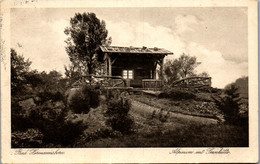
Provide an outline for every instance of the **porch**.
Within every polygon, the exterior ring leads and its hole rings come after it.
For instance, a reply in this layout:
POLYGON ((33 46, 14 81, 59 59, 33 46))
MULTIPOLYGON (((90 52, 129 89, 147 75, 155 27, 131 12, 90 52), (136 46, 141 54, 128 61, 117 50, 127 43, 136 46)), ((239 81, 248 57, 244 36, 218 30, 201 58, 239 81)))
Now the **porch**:
MULTIPOLYGON (((102 66, 101 74, 109 76, 121 76, 125 82, 127 87, 139 88, 148 89, 160 89, 163 83, 162 78, 163 80, 163 73, 164 57, 168 55, 174 53, 161 48, 131 47, 101 46, 99 53, 99 61, 103 63, 102 66)), ((120 80, 110 80, 112 86, 117 84, 120 80)))

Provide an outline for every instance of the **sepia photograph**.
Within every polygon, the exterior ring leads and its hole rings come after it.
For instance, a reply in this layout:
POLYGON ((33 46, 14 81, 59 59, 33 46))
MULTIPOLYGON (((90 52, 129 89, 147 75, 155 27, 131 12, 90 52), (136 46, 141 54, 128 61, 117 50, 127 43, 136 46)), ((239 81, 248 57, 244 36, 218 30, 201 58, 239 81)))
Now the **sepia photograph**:
MULTIPOLYGON (((6 53, 1 58, 2 68, 10 75, 1 78, 9 77, 8 91, 9 123, 5 126, 10 134, 5 134, 9 141, 6 145, 12 150, 14 156, 29 155, 59 155, 66 154, 65 150, 115 150, 132 148, 137 149, 148 149, 155 150, 168 148, 171 156, 198 154, 221 155, 227 156, 231 154, 233 149, 250 149, 255 139, 249 139, 252 134, 257 138, 258 130, 254 133, 250 130, 251 126, 257 127, 258 115, 251 119, 250 115, 257 115, 258 107, 257 93, 258 87, 257 80, 252 83, 252 79, 257 79, 257 69, 251 73, 248 65, 257 66, 257 52, 250 52, 250 44, 249 9, 247 5, 207 6, 135 6, 92 5, 69 7, 40 7, 37 0, 30 1, 15 1, 9 9, 8 17, 9 33, 8 48, 6 48, 7 41, 1 38, 1 49, 6 53)), ((3 96, 3 87, 8 84, 2 81, 1 90, 3 96)))

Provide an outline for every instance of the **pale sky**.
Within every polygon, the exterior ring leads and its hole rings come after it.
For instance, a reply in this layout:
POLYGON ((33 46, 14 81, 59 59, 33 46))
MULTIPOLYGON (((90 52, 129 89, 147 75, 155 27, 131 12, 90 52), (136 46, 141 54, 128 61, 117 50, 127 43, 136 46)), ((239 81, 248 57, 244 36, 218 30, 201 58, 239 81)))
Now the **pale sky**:
POLYGON ((94 12, 98 18, 105 21, 108 31, 108 36, 112 36, 112 45, 117 46, 160 47, 171 51, 175 54, 166 57, 167 60, 179 57, 183 52, 192 56, 196 56, 201 65, 196 69, 197 73, 205 71, 209 73, 212 78, 212 86, 221 88, 230 83, 235 81, 239 77, 248 75, 248 48, 247 33, 248 29, 247 24, 247 8, 236 7, 232 8, 222 8, 224 7, 212 8, 201 7, 183 8, 172 7, 166 8, 153 8, 101 8, 65 9, 57 8, 41 9, 37 8, 23 9, 11 9, 11 47, 24 56, 32 61, 31 67, 40 71, 45 71, 56 70, 64 73, 64 65, 69 65, 69 58, 65 51, 66 45, 64 41, 67 37, 64 33, 65 27, 69 26, 69 19, 74 16, 76 12, 82 13, 85 12, 94 12), (18 46, 18 42, 22 47, 18 46))

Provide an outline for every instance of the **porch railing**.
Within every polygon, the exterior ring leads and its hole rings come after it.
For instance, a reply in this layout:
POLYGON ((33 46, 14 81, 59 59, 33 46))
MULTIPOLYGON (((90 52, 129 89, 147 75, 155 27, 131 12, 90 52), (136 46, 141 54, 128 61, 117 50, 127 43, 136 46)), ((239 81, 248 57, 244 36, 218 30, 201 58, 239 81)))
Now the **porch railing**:
POLYGON ((174 86, 185 87, 192 87, 196 88, 208 86, 209 87, 211 87, 211 77, 186 77, 188 78, 184 78, 180 80, 175 81, 171 84, 174 86))
POLYGON ((152 89, 161 88, 162 86, 162 80, 152 79, 143 79, 142 82, 142 88, 147 89, 152 89))
POLYGON ((81 78, 77 81, 75 85, 78 85, 79 82, 79 84, 86 83, 91 85, 94 84, 99 84, 103 86, 110 87, 129 87, 130 85, 129 81, 125 79, 124 79, 120 76, 116 76, 100 75, 91 75, 93 74, 89 75, 81 76, 81 78))

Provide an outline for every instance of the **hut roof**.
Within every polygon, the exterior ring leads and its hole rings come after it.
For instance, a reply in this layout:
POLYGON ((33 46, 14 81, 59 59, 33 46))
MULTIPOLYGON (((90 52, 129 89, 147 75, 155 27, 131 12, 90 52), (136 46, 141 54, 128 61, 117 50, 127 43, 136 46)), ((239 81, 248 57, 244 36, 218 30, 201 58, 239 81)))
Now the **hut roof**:
POLYGON ((102 52, 113 53, 126 53, 130 54, 128 53, 137 54, 159 54, 164 55, 173 54, 173 53, 169 51, 162 48, 158 48, 156 47, 152 48, 142 47, 131 47, 133 46, 127 47, 110 46, 100 46, 102 52))

